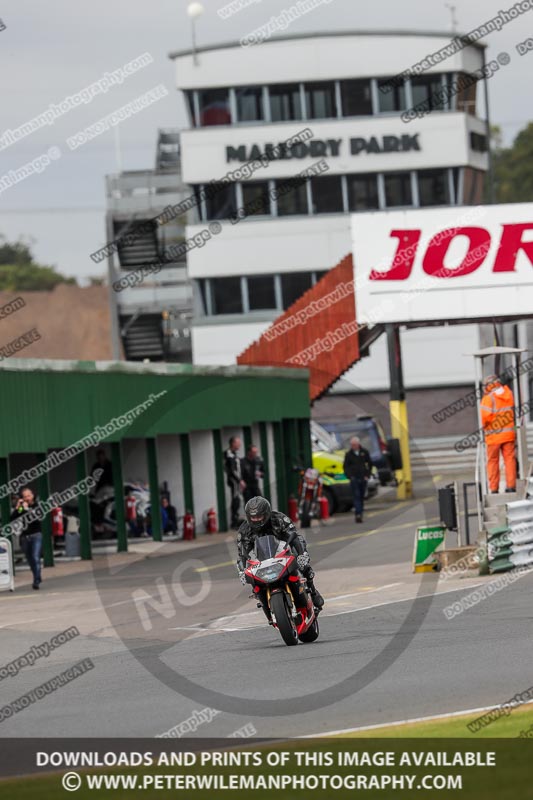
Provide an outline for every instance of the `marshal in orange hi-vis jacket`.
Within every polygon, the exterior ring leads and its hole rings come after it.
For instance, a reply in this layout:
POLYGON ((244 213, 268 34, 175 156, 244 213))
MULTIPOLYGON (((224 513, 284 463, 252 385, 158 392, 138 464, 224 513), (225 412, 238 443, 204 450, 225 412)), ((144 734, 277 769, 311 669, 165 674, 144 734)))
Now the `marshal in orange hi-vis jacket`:
POLYGON ((485 379, 484 383, 485 393, 481 401, 481 416, 487 451, 487 469, 490 492, 498 492, 500 477, 500 451, 504 461, 506 481, 506 491, 515 491, 516 483, 516 440, 514 402, 513 392, 509 387, 502 385, 497 376, 493 375, 485 379))

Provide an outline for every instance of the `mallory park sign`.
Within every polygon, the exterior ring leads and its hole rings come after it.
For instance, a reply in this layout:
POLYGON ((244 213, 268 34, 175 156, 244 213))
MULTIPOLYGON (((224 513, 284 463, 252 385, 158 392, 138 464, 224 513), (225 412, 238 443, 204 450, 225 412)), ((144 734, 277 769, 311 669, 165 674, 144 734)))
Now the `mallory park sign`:
POLYGON ((355 137, 348 140, 338 139, 316 139, 305 142, 297 142, 291 145, 283 142, 277 144, 226 146, 226 163, 236 161, 242 163, 249 162, 259 159, 264 155, 271 160, 281 160, 329 157, 337 157, 349 153, 355 157, 361 153, 370 154, 417 151, 421 150, 418 134, 387 135, 379 137, 355 137))

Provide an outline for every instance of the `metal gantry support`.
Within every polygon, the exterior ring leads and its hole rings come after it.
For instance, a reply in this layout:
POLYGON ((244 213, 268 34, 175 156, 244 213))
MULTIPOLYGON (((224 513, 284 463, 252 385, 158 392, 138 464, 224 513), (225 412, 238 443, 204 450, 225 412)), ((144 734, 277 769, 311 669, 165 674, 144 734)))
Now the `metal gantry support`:
POLYGON ((225 485, 224 462, 224 453, 222 441, 222 434, 220 430, 212 430, 215 465, 215 472, 216 488, 217 506, 219 525, 219 531, 224 532, 228 530, 228 520, 225 485))
MULTIPOLYGON (((88 494, 79 493, 78 498, 78 505, 80 528, 79 526, 80 540, 80 554, 83 561, 92 559, 91 525, 90 504, 90 500, 88 494)), ((75 455, 76 467, 76 476, 77 482, 83 481, 88 475, 86 450, 75 455)))
POLYGON ((402 469, 395 472, 398 481, 397 494, 397 499, 407 499, 412 497, 412 475, 411 468, 408 418, 403 377, 400 331, 399 326, 388 323, 385 327, 387 338, 390 380, 390 402, 391 436, 399 440, 402 458, 402 469))
MULTIPOLYGON (((42 543, 43 563, 45 567, 50 567, 54 566, 53 542, 52 531, 51 514, 47 513, 42 520, 42 543)), ((46 472, 38 477, 37 481, 39 501, 46 502, 49 498, 50 494, 49 481, 49 474, 46 472)), ((45 461, 47 457, 47 453, 38 453, 36 456, 37 464, 45 461)))
POLYGON ((162 541, 161 501, 160 498, 156 438, 151 437, 146 439, 146 450, 150 497, 150 509, 152 537, 153 541, 162 541))
POLYGON ((263 422, 259 422, 260 442, 260 453, 264 464, 263 493, 265 497, 270 503, 272 499, 270 484, 269 446, 268 441, 268 436, 267 423, 263 422))
POLYGON ((192 470, 190 444, 189 436, 186 432, 180 435, 180 445, 181 461, 183 484, 183 507, 184 513, 187 512, 194 514, 194 498, 193 491, 192 470))
POLYGON ((110 446, 111 450, 111 455, 114 491, 115 495, 115 509, 117 529, 117 552, 126 552, 128 549, 128 537, 126 528, 123 475, 122 464, 122 454, 121 441, 117 442, 111 442, 110 446))

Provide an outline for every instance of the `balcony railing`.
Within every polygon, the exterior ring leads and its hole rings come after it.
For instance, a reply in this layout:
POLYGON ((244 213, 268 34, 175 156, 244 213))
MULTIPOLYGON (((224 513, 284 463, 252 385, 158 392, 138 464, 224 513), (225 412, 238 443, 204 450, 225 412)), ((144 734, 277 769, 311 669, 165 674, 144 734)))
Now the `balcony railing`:
POLYGON ((106 185, 107 205, 109 210, 121 213, 135 213, 160 209, 170 204, 177 204, 190 194, 190 190, 182 182, 180 172, 158 172, 146 170, 140 171, 125 172, 118 175, 111 175, 106 177, 106 185))

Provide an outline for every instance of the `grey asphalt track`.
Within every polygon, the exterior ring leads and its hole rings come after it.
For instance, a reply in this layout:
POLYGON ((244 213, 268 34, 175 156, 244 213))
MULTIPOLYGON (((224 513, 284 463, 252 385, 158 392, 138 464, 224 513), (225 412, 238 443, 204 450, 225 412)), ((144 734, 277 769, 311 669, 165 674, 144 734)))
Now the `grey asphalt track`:
POLYGON ((32 594, 23 588, 13 595, 0 595, 0 667, 73 624, 82 634, 13 677, 0 678, 0 708, 84 658, 91 658, 94 669, 0 723, 0 736, 156 736, 189 720, 189 736, 226 737, 251 723, 259 736, 298 736, 487 706, 503 702, 532 686, 532 575, 525 576, 449 621, 442 609, 493 578, 442 582, 435 574, 415 579, 409 567, 416 524, 435 519, 434 487, 428 484, 418 493, 421 498, 399 506, 390 491, 371 504, 364 525, 355 526, 350 514, 312 530, 308 538, 320 588, 329 600, 321 617, 321 634, 316 644, 287 648, 276 632, 265 625, 229 563, 232 553, 226 536, 207 545, 200 541, 184 552, 179 544, 141 557, 127 557, 119 563, 97 558, 91 570, 59 574, 47 569, 42 592, 32 594), (220 711, 210 723, 190 722, 191 716, 208 706, 220 711))

